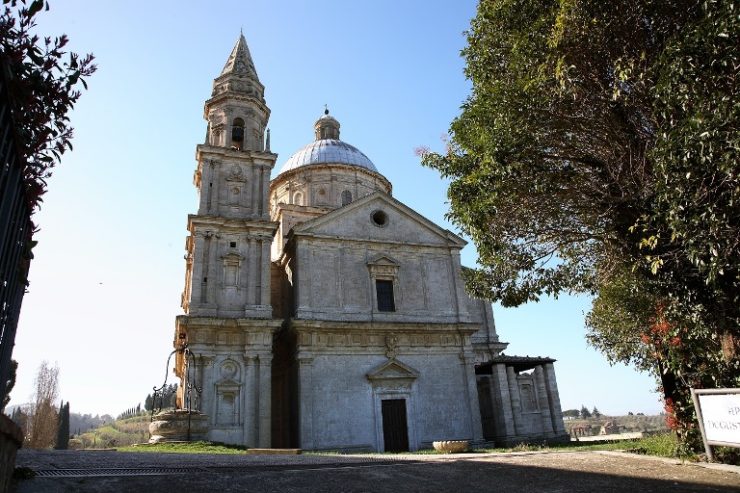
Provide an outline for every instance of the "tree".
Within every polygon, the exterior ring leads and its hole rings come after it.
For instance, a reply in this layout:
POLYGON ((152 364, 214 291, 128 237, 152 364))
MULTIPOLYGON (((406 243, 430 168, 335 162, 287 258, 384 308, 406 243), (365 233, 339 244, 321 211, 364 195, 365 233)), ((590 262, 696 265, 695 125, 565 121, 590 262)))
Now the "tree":
POLYGON ((65 403, 61 403, 59 413, 59 422, 55 449, 62 450, 67 450, 69 445, 70 431, 70 419, 69 402, 65 403))
POLYGON ((48 3, 43 0, 33 0, 27 8, 25 0, 19 0, 22 5, 15 13, 11 8, 16 6, 16 1, 4 0, 5 6, 0 17, 0 55, 7 66, 8 86, 21 157, 25 165, 24 175, 27 187, 28 199, 32 210, 39 204, 41 195, 46 191, 46 181, 51 175, 51 170, 65 151, 72 148, 71 143, 73 132, 67 115, 82 94, 75 88, 79 82, 86 88, 85 78, 95 72, 94 57, 89 54, 80 58, 76 53, 63 51, 69 40, 66 35, 41 38, 31 32, 35 27, 35 15, 43 9, 49 10, 48 3))
POLYGON ((567 410, 563 411, 563 417, 573 418, 577 418, 581 415, 580 414, 579 410, 575 409, 569 409, 571 410, 567 410))
POLYGON ((597 419, 601 417, 601 414, 599 410, 594 406, 592 411, 591 412, 592 416, 597 419))
POLYGON ((59 370, 57 366, 51 367, 44 360, 39 367, 35 381, 35 392, 33 400, 33 409, 28 423, 29 427, 26 437, 26 443, 29 448, 48 448, 54 445, 57 435, 58 416, 54 404, 58 397, 58 378, 59 370))
POLYGON ((740 363, 734 348, 740 324, 740 285, 737 266, 740 249, 740 176, 737 163, 739 106, 735 81, 738 54, 735 44, 740 28, 734 3, 706 0, 600 2, 596 0, 483 0, 468 35, 466 75, 472 80, 473 91, 452 125, 446 154, 423 152, 423 162, 449 178, 450 219, 475 241, 479 254, 479 268, 466 271, 467 286, 477 295, 511 306, 564 292, 583 292, 597 295, 588 320, 590 341, 613 361, 628 361, 654 373, 660 379, 670 417, 683 440, 690 444, 693 416, 687 387, 740 384, 740 363))
POLYGON ((582 405, 580 412, 580 417, 584 419, 588 419, 591 418, 591 413, 586 407, 582 405))
POLYGON ((17 361, 10 359, 10 366, 9 377, 6 384, 5 389, 5 394, 2 398, 2 402, 0 402, 0 413, 4 412, 5 408, 10 400, 10 393, 14 387, 16 382, 17 371, 18 365, 17 361))
POLYGON ((20 428, 22 432, 24 437, 27 436, 29 415, 28 409, 23 406, 16 406, 13 410, 11 417, 12 421, 20 428))

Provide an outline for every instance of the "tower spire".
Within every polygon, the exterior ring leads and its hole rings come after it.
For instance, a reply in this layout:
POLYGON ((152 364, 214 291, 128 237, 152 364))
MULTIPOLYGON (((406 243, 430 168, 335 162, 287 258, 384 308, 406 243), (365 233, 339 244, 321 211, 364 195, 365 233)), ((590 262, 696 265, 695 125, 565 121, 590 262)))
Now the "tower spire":
POLYGON ((209 124, 209 134, 207 142, 209 145, 239 150, 247 150, 260 152, 264 151, 264 135, 270 112, 264 98, 264 87, 258 78, 244 34, 240 32, 239 37, 229 56, 227 61, 219 76, 214 81, 211 96, 205 103, 204 115, 209 124))
POLYGON ((231 53, 220 75, 222 76, 229 74, 250 76, 259 81, 256 71, 246 40, 240 29, 240 36, 231 53))

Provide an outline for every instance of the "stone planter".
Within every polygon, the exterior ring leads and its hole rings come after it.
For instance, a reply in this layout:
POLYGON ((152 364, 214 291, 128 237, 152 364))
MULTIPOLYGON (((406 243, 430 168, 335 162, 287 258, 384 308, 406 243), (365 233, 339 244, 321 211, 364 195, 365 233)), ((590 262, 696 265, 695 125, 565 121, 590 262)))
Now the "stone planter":
POLYGON ((176 441, 198 441, 207 439, 208 427, 208 416, 204 414, 194 411, 190 413, 186 410, 176 410, 161 413, 154 416, 154 420, 150 423, 149 428, 150 436, 149 443, 156 443, 176 441))
POLYGON ((469 447, 469 440, 456 440, 454 441, 434 441, 433 446, 436 451, 442 453, 459 453, 467 451, 469 447))
POLYGON ((21 429, 8 417, 0 412, 0 493, 8 492, 15 464, 16 452, 22 446, 23 440, 23 435, 21 429))

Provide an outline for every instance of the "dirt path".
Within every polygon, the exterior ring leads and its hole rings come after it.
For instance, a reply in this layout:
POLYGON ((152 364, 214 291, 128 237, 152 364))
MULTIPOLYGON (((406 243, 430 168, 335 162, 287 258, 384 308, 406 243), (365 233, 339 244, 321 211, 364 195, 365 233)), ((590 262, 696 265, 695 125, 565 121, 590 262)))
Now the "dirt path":
POLYGON ((314 455, 282 456, 163 454, 77 451, 41 451, 20 450, 17 466, 31 468, 39 474, 36 478, 17 482, 13 491, 20 493, 57 492, 198 492, 264 491, 286 493, 304 491, 339 492, 488 492, 640 492, 740 492, 740 468, 712 469, 673 461, 621 454, 593 452, 496 454, 422 455, 318 456, 314 455))

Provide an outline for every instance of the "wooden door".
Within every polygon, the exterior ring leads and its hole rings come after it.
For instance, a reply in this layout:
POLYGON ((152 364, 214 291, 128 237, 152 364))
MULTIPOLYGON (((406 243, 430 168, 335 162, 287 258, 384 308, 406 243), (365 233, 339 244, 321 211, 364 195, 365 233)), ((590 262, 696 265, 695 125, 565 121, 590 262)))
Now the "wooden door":
POLYGON ((401 452, 409 450, 406 405, 406 399, 389 399, 381 401, 384 442, 386 452, 401 452))

